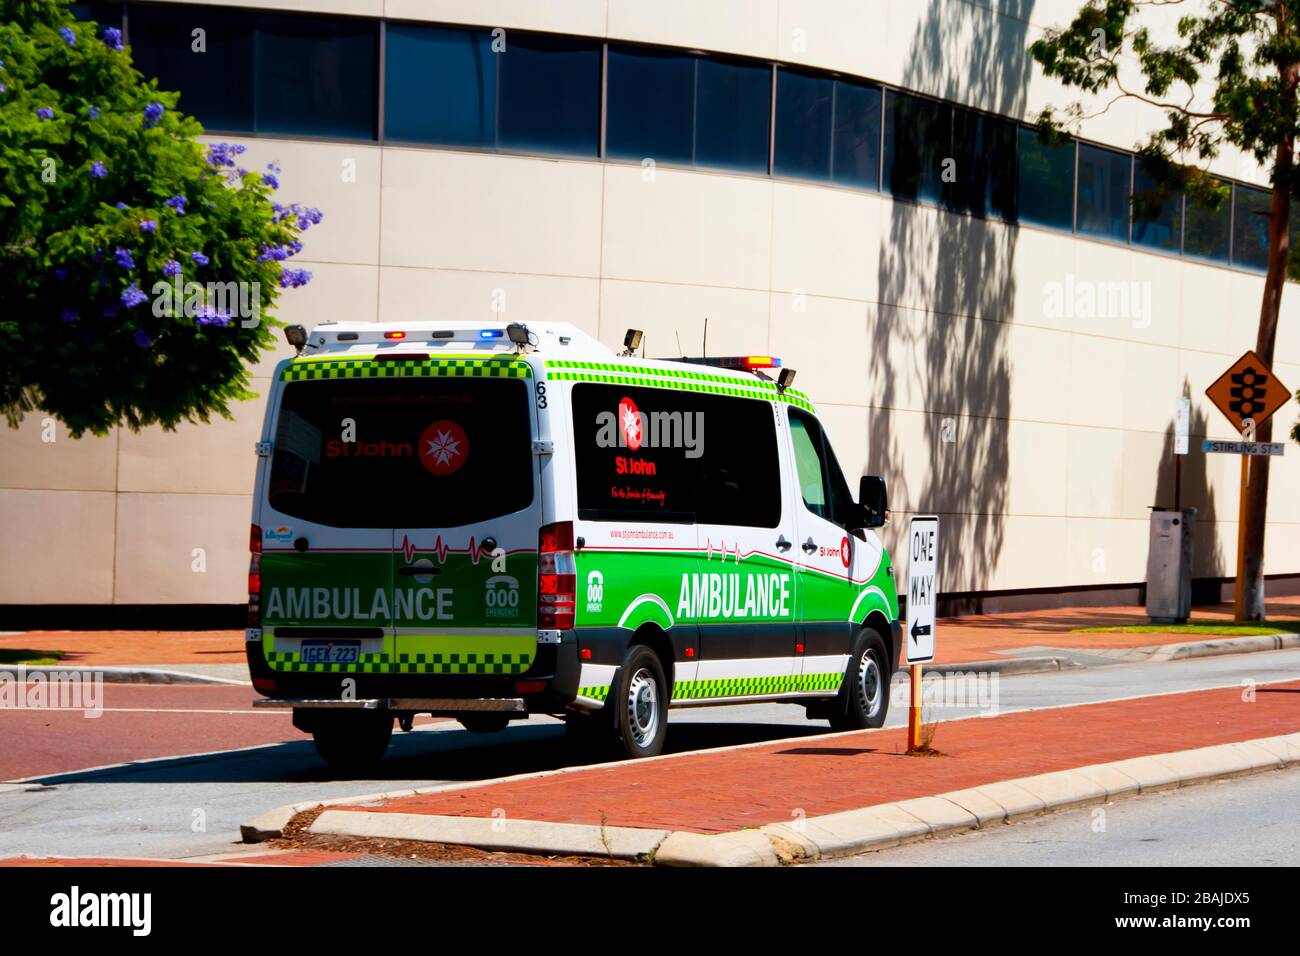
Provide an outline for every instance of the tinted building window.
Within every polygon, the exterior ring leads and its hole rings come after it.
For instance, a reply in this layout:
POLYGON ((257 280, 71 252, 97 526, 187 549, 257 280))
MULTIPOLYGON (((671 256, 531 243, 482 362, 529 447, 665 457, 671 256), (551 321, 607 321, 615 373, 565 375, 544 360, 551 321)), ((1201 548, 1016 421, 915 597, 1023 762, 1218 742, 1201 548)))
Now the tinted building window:
POLYGON ((836 79, 834 91, 834 128, 833 137, 832 180, 838 184, 876 189, 879 183, 881 90, 876 87, 836 79))
POLYGON ((1129 239, 1129 202, 1132 159, 1129 155, 1079 143, 1077 206, 1077 229, 1079 233, 1125 242, 1129 239))
POLYGON ((1268 263, 1268 248, 1271 219, 1271 192, 1239 185, 1234 187, 1234 198, 1232 255, 1233 264, 1251 269, 1266 270, 1268 263))
POLYGON ((1208 201, 1202 202, 1189 197, 1185 204, 1184 255, 1227 263, 1229 256, 1231 207, 1230 197, 1226 192, 1217 207, 1208 201))
POLYGON ((123 5, 119 3, 92 3, 75 3, 69 4, 69 10, 74 18, 80 21, 93 21, 103 26, 112 26, 120 29, 122 24, 122 15, 123 5))
POLYGON ((943 197, 943 160, 951 156, 952 109, 947 104, 891 91, 885 99, 885 133, 884 180, 887 191, 900 198, 919 199, 938 203, 943 197))
POLYGON ((1178 194, 1162 198, 1156 192, 1157 183, 1153 177, 1142 169, 1139 163, 1135 170, 1132 241, 1136 244, 1175 253, 1181 252, 1182 211, 1182 196, 1178 194))
POLYGON ((983 217, 993 216, 1012 221, 1016 218, 1016 171, 1017 127, 1009 121, 959 108, 953 111, 952 143, 953 181, 945 184, 945 204, 960 211, 983 217))
POLYGON ((832 125, 835 94, 835 81, 828 77, 819 77, 782 68, 778 71, 777 88, 777 111, 774 153, 774 172, 779 175, 818 180, 830 180, 832 165, 832 125))
POLYGON ((770 407, 766 402, 667 389, 579 383, 572 392, 579 517, 584 520, 696 521, 709 524, 777 526, 781 512, 781 490, 775 429, 770 407), (619 423, 628 412, 636 417, 639 448, 631 448, 619 423))
POLYGON ((1043 142, 1035 129, 1020 128, 1018 138, 1017 163, 1017 209, 1020 222, 1069 231, 1073 228, 1075 147, 1073 142, 1057 144, 1043 142))
POLYGON ((606 154, 611 157, 626 159, 652 158, 658 161, 688 165, 693 163, 695 58, 682 54, 612 46, 609 47, 607 87, 606 154))
POLYGON ((181 92, 179 108, 195 117, 208 129, 224 131, 254 131, 253 84, 254 17, 250 14, 207 7, 135 6, 130 9, 130 40, 135 66, 147 77, 157 77, 160 88, 181 92), (193 50, 193 30, 202 29, 205 35, 205 53, 193 50))
POLYGON ((258 16, 257 21, 254 74, 255 102, 254 128, 257 132, 324 136, 355 139, 376 138, 378 23, 359 19, 304 18, 281 16, 258 16))
POLYGON ((413 142, 484 147, 494 146, 496 135, 497 57, 491 50, 491 36, 486 32, 392 24, 386 30, 385 138, 413 142))
POLYGON ((765 65, 701 58, 697 64, 695 158, 697 165, 757 172, 768 169, 768 145, 771 103, 771 68, 765 65))
POLYGON ((506 49, 500 55, 500 90, 499 145, 509 149, 590 156, 597 156, 599 148, 601 48, 598 42, 512 33, 508 36, 506 49))

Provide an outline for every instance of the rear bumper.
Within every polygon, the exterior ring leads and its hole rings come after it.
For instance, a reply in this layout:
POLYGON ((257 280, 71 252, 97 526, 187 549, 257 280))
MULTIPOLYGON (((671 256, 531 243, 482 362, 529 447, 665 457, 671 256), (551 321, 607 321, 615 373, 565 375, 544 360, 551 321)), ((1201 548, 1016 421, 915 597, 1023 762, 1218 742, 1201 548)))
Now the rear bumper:
POLYGON ((573 631, 564 631, 558 643, 538 643, 534 659, 527 670, 516 675, 424 673, 362 673, 342 670, 328 673, 275 671, 267 661, 261 640, 247 640, 245 644, 250 673, 255 689, 270 700, 254 702, 254 706, 315 708, 382 709, 445 713, 490 712, 525 716, 529 713, 553 713, 563 711, 577 696, 580 669, 577 643, 573 631), (519 709, 484 702, 521 701, 519 709), (388 707, 389 700, 422 706, 388 707))
POLYGON ((253 701, 254 708, 283 708, 315 710, 345 710, 388 711, 400 713, 427 713, 450 716, 471 713, 516 714, 527 715, 527 706, 523 698, 490 698, 468 699, 440 698, 377 698, 354 700, 307 698, 269 698, 253 701))

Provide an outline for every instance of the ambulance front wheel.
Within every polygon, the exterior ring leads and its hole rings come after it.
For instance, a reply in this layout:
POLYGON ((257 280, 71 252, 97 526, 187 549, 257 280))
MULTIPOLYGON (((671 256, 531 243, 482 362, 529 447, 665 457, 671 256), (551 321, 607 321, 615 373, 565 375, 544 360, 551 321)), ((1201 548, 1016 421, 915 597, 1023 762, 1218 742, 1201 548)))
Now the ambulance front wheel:
POLYGON ((873 629, 867 627, 860 632, 854 646, 839 697, 835 701, 830 719, 832 730, 844 730, 878 728, 883 726, 887 715, 889 699, 889 668, 883 638, 873 629))
POLYGON ((666 734, 668 703, 667 685, 661 660, 651 649, 643 645, 633 645, 627 652, 619 672, 614 691, 607 704, 616 707, 614 716, 618 738, 624 752, 629 757, 635 758, 659 755, 663 748, 666 734))
POLYGON ((315 746, 320 757, 333 769, 347 773, 354 773, 370 769, 380 762, 388 747, 393 729, 393 716, 386 713, 336 712, 317 720, 312 729, 315 746))

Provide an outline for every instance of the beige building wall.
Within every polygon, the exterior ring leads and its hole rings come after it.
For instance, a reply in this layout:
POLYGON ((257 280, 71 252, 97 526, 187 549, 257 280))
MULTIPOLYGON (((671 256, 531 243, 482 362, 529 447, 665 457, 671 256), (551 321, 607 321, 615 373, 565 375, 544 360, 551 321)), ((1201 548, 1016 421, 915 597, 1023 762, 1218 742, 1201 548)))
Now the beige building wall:
MULTIPOLYGON (((1202 392, 1255 339, 1261 277, 1046 231, 972 219, 870 193, 749 176, 587 161, 249 138, 249 164, 279 161, 283 197, 321 207, 326 220, 309 233, 299 264, 315 273, 311 285, 282 293, 279 319, 309 326, 325 320, 485 319, 572 321, 615 347, 628 327, 643 328, 650 355, 698 350, 706 316, 711 354, 770 351, 795 368, 829 428, 847 474, 880 473, 889 479, 894 519, 885 536, 892 549, 911 512, 943 514, 944 592, 1133 584, 1145 578, 1148 505, 1172 503, 1172 419, 1179 394, 1192 398, 1193 452, 1183 462, 1184 503, 1200 508, 1196 574, 1214 578, 1233 574, 1238 490, 1237 458, 1199 454, 1197 439, 1229 432, 1202 392), (1118 283, 1139 295, 1126 309, 1070 307, 1067 292, 1118 290, 1118 283)), ((251 485, 264 402, 257 399, 234 409, 235 420, 73 441, 64 429, 31 415, 18 430, 0 429, 0 604, 232 604, 244 601, 251 485)), ((1070 101, 1031 71, 1023 46, 1047 25, 1064 21, 1078 0, 730 0, 703 5, 686 0, 575 0, 563 3, 445 0, 280 2, 266 6, 543 29, 731 51, 837 68, 1015 116, 1028 116, 1048 100, 1070 101)), ((1267 572, 1300 574, 1300 449, 1273 462, 1267 572)), ((1282 380, 1300 388, 1300 288, 1287 287, 1275 368, 1282 380)), ((1085 128, 1086 137, 1125 148, 1136 146, 1150 115, 1119 108, 1085 128)), ((284 345, 255 368, 254 387, 264 391, 284 345)), ((1219 171, 1259 181, 1237 158, 1223 157, 1219 171)), ((1278 438, 1296 418, 1292 404, 1278 418, 1278 438)))

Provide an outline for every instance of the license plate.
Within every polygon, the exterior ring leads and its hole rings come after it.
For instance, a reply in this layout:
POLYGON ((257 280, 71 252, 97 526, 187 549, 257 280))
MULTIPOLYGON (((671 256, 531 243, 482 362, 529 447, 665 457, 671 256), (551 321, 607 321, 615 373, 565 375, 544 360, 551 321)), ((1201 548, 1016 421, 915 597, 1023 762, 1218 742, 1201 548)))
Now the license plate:
POLYGON ((360 641, 303 640, 301 644, 300 659, 303 663, 320 663, 351 664, 359 662, 360 641))

